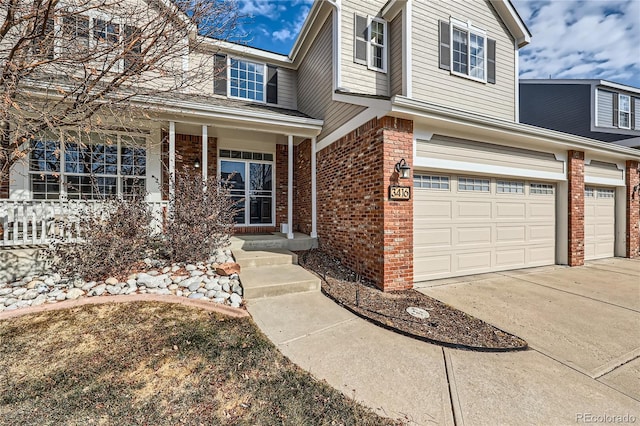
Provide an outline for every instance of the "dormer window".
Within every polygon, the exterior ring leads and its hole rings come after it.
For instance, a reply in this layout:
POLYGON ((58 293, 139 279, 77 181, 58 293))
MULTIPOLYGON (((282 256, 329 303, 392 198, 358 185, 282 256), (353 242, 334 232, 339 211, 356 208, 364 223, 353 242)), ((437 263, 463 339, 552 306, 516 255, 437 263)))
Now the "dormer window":
POLYGON ((451 74, 482 82, 495 84, 496 80, 496 41, 488 38, 486 32, 467 23, 453 19, 448 22, 440 20, 439 27, 439 65, 441 69, 449 70, 451 74))
POLYGON ((229 74, 229 97, 251 100, 261 102, 265 101, 265 81, 266 68, 265 64, 261 64, 239 59, 230 58, 228 70, 229 74))
POLYGON ((380 18, 355 14, 354 53, 354 62, 365 65, 372 70, 382 72, 386 72, 387 68, 387 22, 380 18))
POLYGON ((631 101, 630 96, 622 94, 618 94, 618 115, 619 113, 618 121, 619 128, 630 129, 631 105, 631 101))

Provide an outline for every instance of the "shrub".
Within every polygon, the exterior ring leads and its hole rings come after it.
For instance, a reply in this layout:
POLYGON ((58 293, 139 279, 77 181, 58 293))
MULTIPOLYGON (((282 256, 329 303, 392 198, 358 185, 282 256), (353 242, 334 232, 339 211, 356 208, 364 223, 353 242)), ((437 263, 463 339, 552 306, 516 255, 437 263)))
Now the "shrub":
POLYGON ((64 226, 67 232, 81 237, 71 243, 66 237, 55 241, 50 250, 54 269, 65 275, 78 275, 87 280, 103 279, 112 276, 123 279, 137 267, 140 261, 149 254, 151 238, 151 212, 143 197, 139 196, 127 200, 113 199, 104 200, 100 212, 88 208, 82 209, 76 222, 67 222, 64 226))
POLYGON ((216 250, 228 246, 233 230, 233 218, 238 210, 234 200, 230 198, 230 189, 228 181, 220 181, 214 177, 209 177, 205 183, 199 174, 190 173, 186 168, 180 171, 176 171, 174 178, 174 195, 169 197, 170 205, 168 219, 165 225, 165 237, 164 244, 167 255, 172 262, 187 262, 206 261, 216 250))

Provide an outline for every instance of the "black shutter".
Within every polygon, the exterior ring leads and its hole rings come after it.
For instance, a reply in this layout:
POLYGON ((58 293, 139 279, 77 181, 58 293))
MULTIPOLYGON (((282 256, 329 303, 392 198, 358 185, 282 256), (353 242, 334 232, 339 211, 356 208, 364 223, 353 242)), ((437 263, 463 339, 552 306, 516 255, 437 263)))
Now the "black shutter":
POLYGON ((487 82, 492 84, 496 84, 496 41, 492 39, 487 39, 487 82))
POLYGON ((630 97, 630 128, 632 129, 639 130, 635 125, 635 119, 637 111, 636 110, 636 98, 630 97))
POLYGON ((267 66, 268 70, 267 82, 266 95, 266 103, 278 104, 277 91, 277 67, 270 65, 267 66))
POLYGON ((226 96, 227 94, 227 59, 226 55, 222 54, 214 54, 214 94, 226 96))
POLYGON ((444 21, 439 21, 439 68, 447 70, 450 70, 450 26, 448 22, 444 21))
POLYGON ((619 119, 619 108, 618 104, 619 96, 617 93, 614 93, 613 98, 613 125, 614 127, 618 127, 619 119))
POLYGON ((354 23, 354 62, 358 63, 367 64, 367 52, 368 32, 367 19, 366 17, 355 14, 354 23))

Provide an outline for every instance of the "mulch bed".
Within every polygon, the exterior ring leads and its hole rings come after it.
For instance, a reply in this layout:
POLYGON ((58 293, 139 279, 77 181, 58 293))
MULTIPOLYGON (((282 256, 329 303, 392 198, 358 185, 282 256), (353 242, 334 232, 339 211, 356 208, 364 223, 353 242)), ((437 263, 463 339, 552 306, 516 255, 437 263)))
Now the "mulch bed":
POLYGON ((363 278, 358 282, 358 274, 341 264, 339 260, 317 249, 298 253, 300 265, 322 277, 322 290, 324 294, 354 313, 378 325, 418 339, 450 347, 487 351, 510 351, 527 349, 526 341, 415 290, 409 290, 385 293, 376 288, 373 283, 363 278), (406 312, 409 307, 423 308, 430 316, 424 319, 415 317, 406 312))

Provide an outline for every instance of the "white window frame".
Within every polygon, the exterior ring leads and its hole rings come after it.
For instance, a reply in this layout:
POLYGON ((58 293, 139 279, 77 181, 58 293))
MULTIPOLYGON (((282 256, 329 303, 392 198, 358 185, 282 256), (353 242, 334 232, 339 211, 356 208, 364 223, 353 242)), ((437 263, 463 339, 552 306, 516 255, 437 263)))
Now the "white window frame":
POLYGON ((491 179, 486 178, 470 177, 462 177, 458 176, 457 188, 458 192, 472 192, 487 193, 491 193, 491 179), (472 188, 462 188, 461 185, 467 185, 471 184, 472 188), (479 187, 479 189, 475 189, 475 187, 479 187), (463 184, 462 181, 466 181, 463 184))
POLYGON ((514 195, 512 194, 521 195, 525 195, 525 183, 522 181, 502 180, 498 179, 496 182, 496 194, 503 194, 514 195), (512 190, 515 189, 515 191, 512 190))
POLYGON ((367 65, 368 69, 379 72, 386 73, 387 71, 388 42, 388 28, 387 21, 376 17, 368 16, 367 39, 367 65), (372 23, 374 22, 382 24, 383 28, 383 43, 382 45, 372 42, 372 23), (378 47, 382 49, 382 68, 379 68, 373 65, 372 47, 378 47))
POLYGON ((554 188, 553 184, 536 182, 532 182, 529 186, 529 195, 554 195, 554 188))
POLYGON ((267 90, 267 85, 268 71, 266 63, 253 61, 236 57, 232 57, 229 55, 227 55, 227 94, 228 98, 232 99, 236 99, 259 103, 266 104, 267 90), (231 96, 231 61, 233 60, 240 61, 253 64, 257 66, 262 66, 263 70, 263 78, 262 87, 263 101, 237 96, 231 96))
POLYGON ((631 129, 631 103, 632 99, 629 95, 618 93, 618 127, 624 129, 631 129), (621 107, 621 100, 626 98, 627 102, 628 109, 623 111, 621 107), (628 126, 623 126, 621 125, 623 114, 626 114, 628 126))
POLYGON ((450 24, 449 28, 450 32, 450 49, 450 70, 451 74, 479 82, 487 83, 488 66, 487 49, 487 35, 486 31, 475 27, 469 22, 463 22, 450 17, 450 24), (454 62, 453 58, 454 54, 454 40, 453 36, 454 28, 467 33, 467 50, 466 54, 467 58, 467 73, 462 73, 454 70, 454 62), (472 34, 483 38, 483 79, 471 75, 471 36, 472 34))
POLYGON ((447 192, 451 190, 451 180, 449 176, 429 174, 414 173, 414 188, 438 191, 447 191, 447 192), (433 184, 437 182, 440 187, 433 187, 433 184), (429 186, 422 186, 423 181, 425 183, 429 183, 429 186), (420 184, 419 186, 415 185, 417 180, 420 184))

